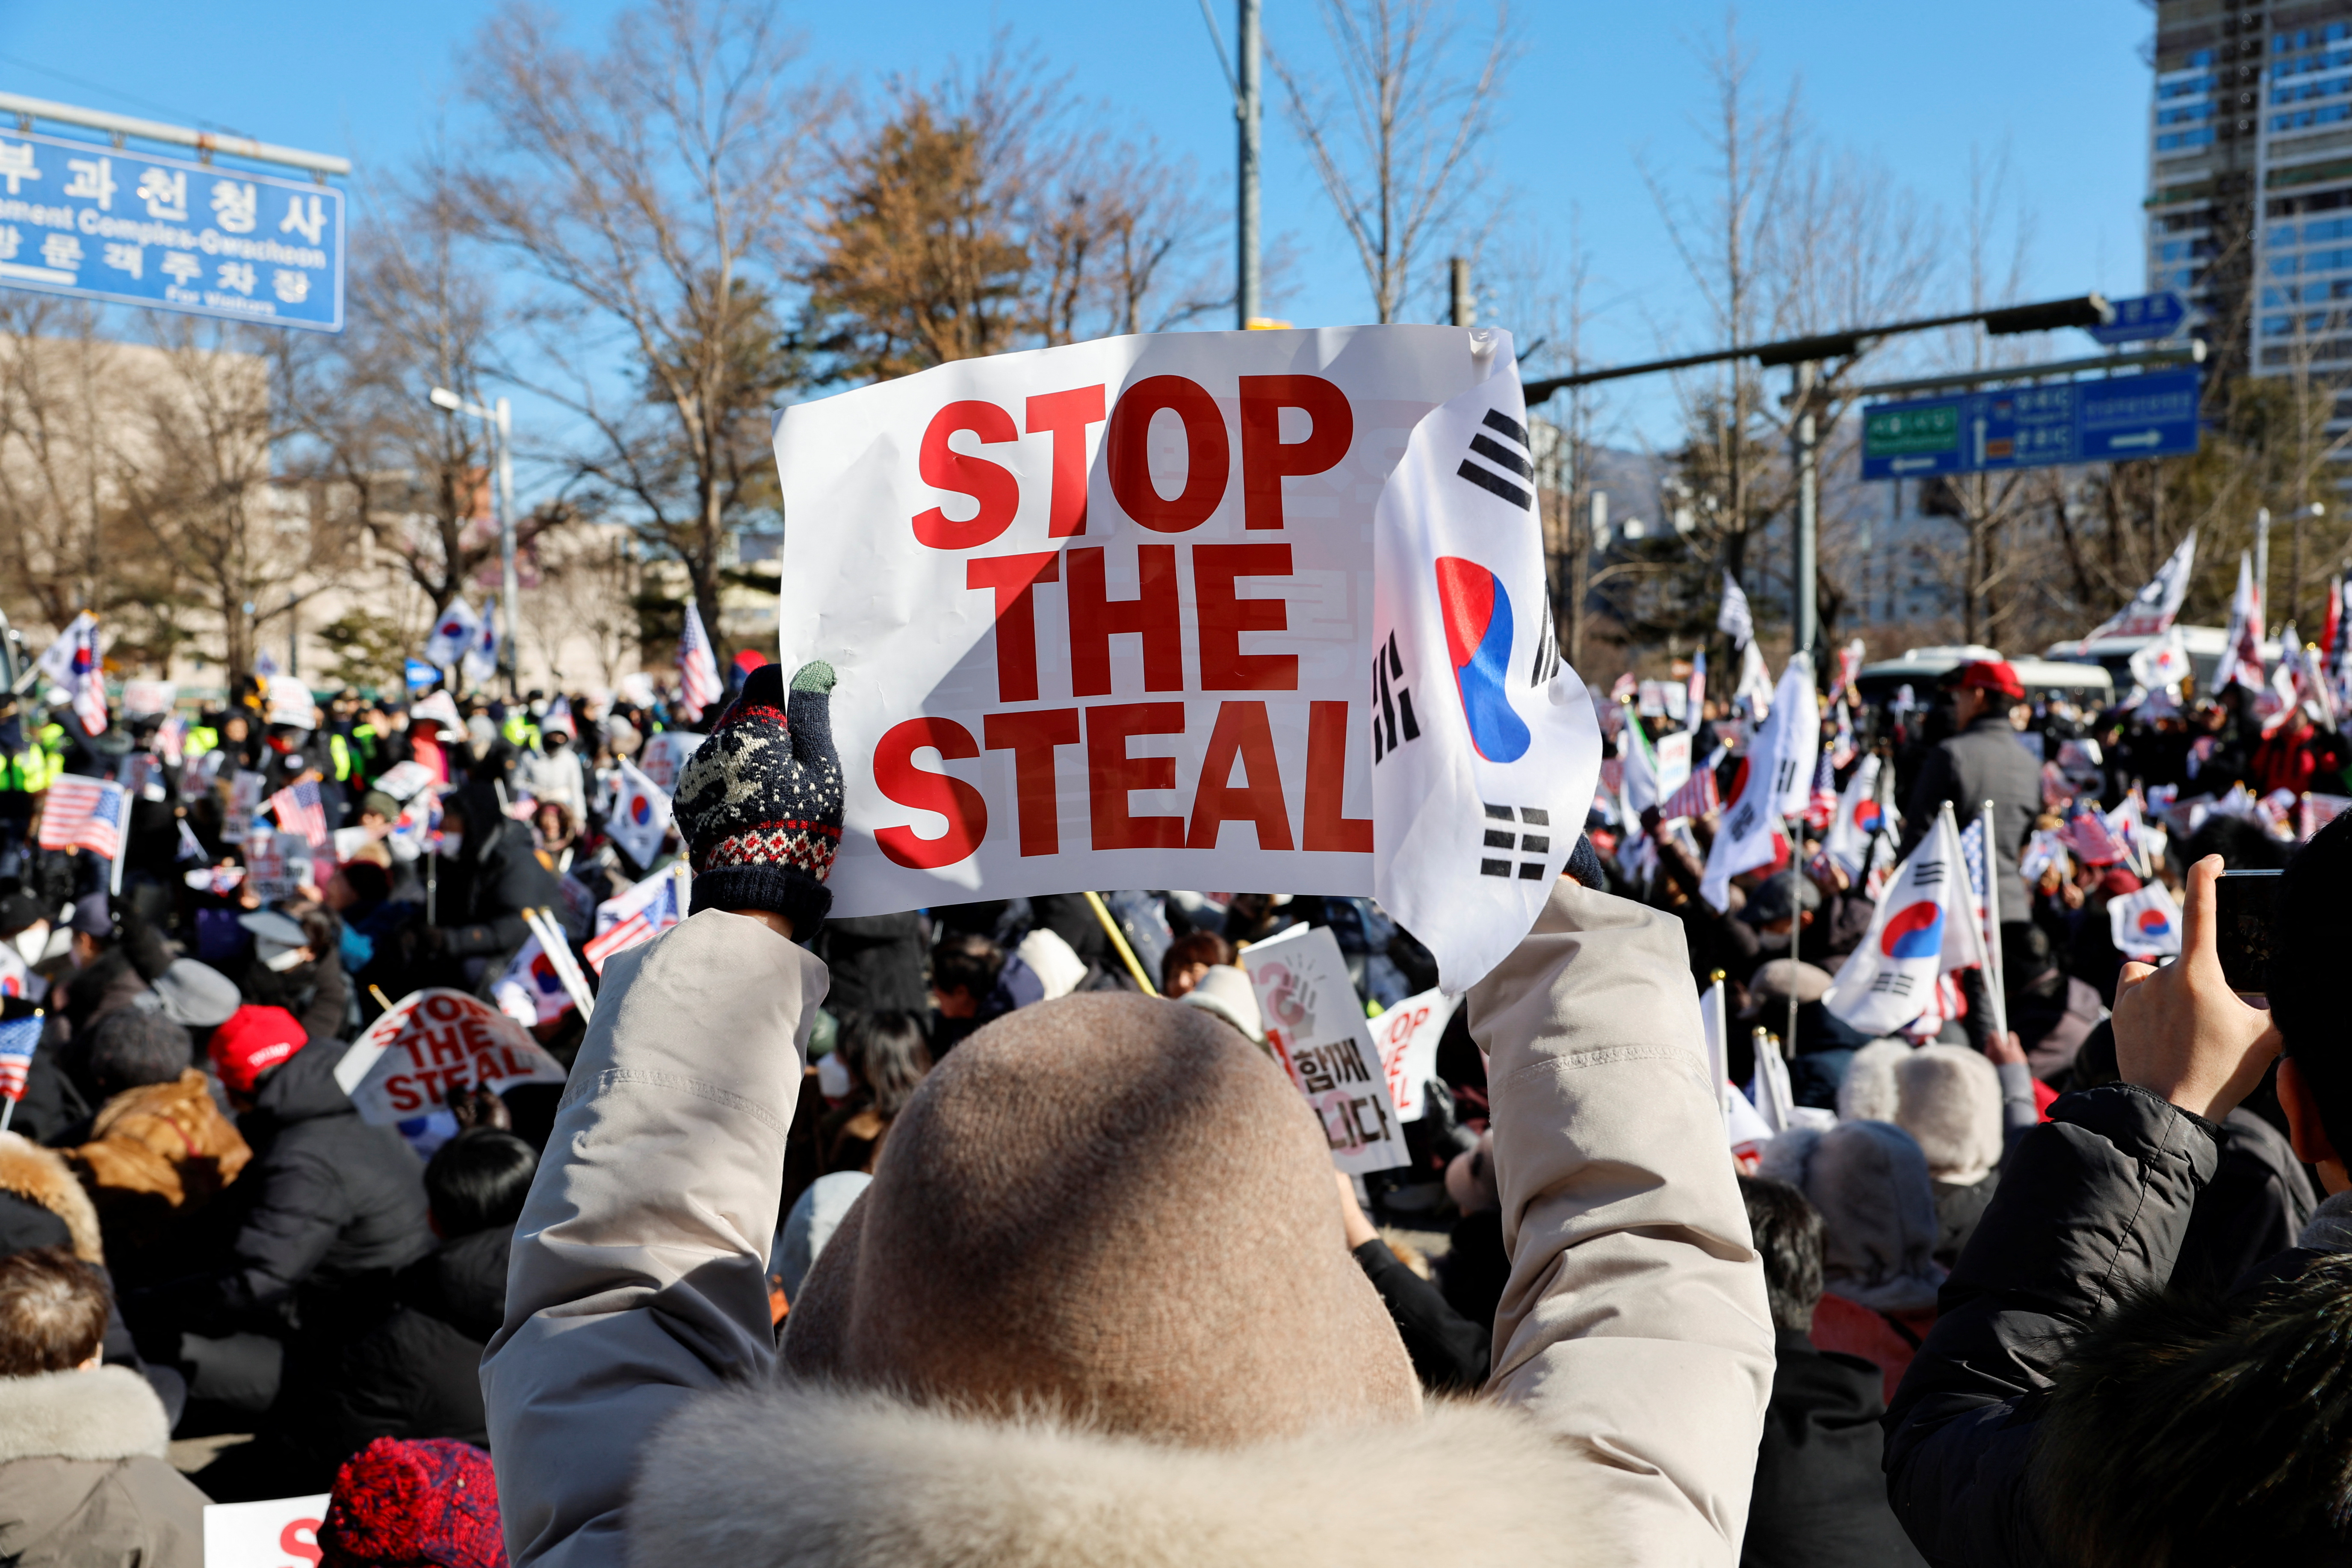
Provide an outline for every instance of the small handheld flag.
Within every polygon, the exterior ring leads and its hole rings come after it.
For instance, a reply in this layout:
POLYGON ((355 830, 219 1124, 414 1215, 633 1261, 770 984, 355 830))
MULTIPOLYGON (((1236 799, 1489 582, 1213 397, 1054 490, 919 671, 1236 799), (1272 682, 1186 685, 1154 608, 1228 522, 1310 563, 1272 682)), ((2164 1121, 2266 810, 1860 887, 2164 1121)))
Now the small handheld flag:
POLYGON ((26 1016, 0 1022, 0 1133, 7 1131, 15 1106, 26 1091, 30 1066, 44 1028, 44 1014, 37 1010, 26 1016))

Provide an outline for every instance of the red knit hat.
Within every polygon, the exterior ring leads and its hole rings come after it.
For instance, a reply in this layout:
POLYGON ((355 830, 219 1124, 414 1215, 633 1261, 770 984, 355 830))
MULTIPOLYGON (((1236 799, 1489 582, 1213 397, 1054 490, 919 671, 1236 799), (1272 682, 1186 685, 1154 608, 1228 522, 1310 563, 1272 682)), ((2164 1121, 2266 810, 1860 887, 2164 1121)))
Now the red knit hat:
POLYGON ((453 1438, 407 1440, 378 1436, 341 1468, 317 1541, 323 1568, 507 1568, 507 1562, 491 1460, 484 1450, 453 1438))
POLYGON ((208 1057, 222 1084, 234 1092, 251 1094, 262 1075, 282 1064, 308 1042, 307 1031, 292 1015, 280 1007, 248 1005, 240 1007, 213 1031, 208 1047, 208 1057))

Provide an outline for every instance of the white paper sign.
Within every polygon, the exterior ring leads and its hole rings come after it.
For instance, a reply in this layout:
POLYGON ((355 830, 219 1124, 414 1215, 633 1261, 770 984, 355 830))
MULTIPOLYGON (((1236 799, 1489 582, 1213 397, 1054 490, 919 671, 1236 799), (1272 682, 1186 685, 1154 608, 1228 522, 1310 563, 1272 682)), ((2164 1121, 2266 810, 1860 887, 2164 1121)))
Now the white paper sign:
MULTIPOLYGON (((1430 409, 1490 380, 1524 426, 1507 335, 1422 325, 1314 331, 1131 336, 954 363, 786 411, 775 440, 789 521, 779 612, 786 668, 821 657, 841 673, 831 710, 845 777, 847 820, 830 884, 841 916, 1087 887, 1273 887, 1381 896, 1374 864, 1373 654, 1375 507, 1430 409)), ((1524 677, 1543 637, 1540 533, 1532 511, 1452 479, 1470 501, 1501 508, 1484 536, 1498 552, 1535 563, 1534 596, 1520 587, 1508 670, 1524 677)), ((1442 454, 1447 475, 1468 464, 1520 494, 1530 468, 1522 429, 1499 467, 1465 448, 1442 454)), ((1411 690, 1416 734, 1462 705, 1440 640, 1441 681, 1411 690)), ((1538 807, 1557 795, 1564 858, 1591 795, 1591 774, 1551 779, 1538 807)))
POLYGON ((307 853, 308 843, 299 835, 257 831, 251 835, 244 848, 247 883, 253 894, 266 903, 293 898, 302 880, 293 856, 307 853))
POLYGON ((425 1113, 444 1104, 450 1089, 478 1085, 497 1091, 525 1082, 563 1083, 566 1071, 510 1017, 471 995, 446 988, 413 992, 375 1021, 351 1047, 334 1074, 365 1121, 384 1125, 425 1113))
POLYGON ((316 1535, 330 1504, 331 1493, 253 1502, 206 1505, 204 1509, 204 1562, 206 1568, 310 1568, 321 1559, 316 1535))
POLYGON ((1327 927, 1297 927, 1265 942, 1253 944, 1239 955, 1257 994, 1269 1045, 1321 1122, 1337 1167, 1353 1175, 1407 1164, 1409 1156, 1387 1086, 1385 1070, 1335 937, 1327 927))
POLYGON ((253 818, 260 807, 266 779, 262 773, 241 769, 235 772, 219 836, 224 843, 244 843, 253 818))
POLYGON ((700 746, 706 737, 697 732, 670 730, 658 732, 647 738, 642 747, 639 764, 645 775, 667 794, 675 795, 677 777, 686 763, 700 746))
POLYGON ((162 680, 136 679, 123 682, 122 710, 125 717, 167 714, 172 710, 176 694, 176 683, 162 680))
POLYGON ((1436 1073, 1435 1058, 1440 1042, 1460 998, 1446 996, 1442 989, 1433 989, 1402 1000, 1370 1024, 1381 1056, 1391 1099, 1400 1122, 1423 1119, 1427 1109, 1424 1086, 1436 1073))

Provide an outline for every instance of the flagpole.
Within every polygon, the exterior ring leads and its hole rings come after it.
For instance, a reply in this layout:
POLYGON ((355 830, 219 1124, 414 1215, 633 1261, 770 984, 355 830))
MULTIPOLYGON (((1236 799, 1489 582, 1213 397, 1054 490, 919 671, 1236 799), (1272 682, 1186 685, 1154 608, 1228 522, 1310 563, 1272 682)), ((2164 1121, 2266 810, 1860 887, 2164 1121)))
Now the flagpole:
POLYGON ((1797 819, 1783 817, 1784 828, 1790 834, 1790 957, 1788 1025, 1786 1037, 1787 1055, 1793 1056, 1799 1007, 1797 975, 1802 924, 1799 863, 1802 844, 1801 825, 1797 819))
MULTIPOLYGON (((1999 920, 1998 861, 1994 834, 1994 802, 1984 801, 1980 816, 1983 832, 1985 871, 1985 897, 1980 914, 1979 938, 1984 958, 1983 969, 1988 982, 1986 988, 1996 1033, 2004 1040, 2008 1033, 2003 977, 1998 942, 1999 920)), ((1942 806, 1948 817, 1952 814, 1948 800, 1942 806)))
POLYGON ((1727 1016, 1725 971, 1718 969, 1712 972, 1709 1003, 1715 1025, 1714 1036, 1719 1051, 1726 1059, 1710 1064, 1717 1081, 1714 1087, 1719 1111, 1727 1115, 1729 1089, 1727 1074, 1727 1016))

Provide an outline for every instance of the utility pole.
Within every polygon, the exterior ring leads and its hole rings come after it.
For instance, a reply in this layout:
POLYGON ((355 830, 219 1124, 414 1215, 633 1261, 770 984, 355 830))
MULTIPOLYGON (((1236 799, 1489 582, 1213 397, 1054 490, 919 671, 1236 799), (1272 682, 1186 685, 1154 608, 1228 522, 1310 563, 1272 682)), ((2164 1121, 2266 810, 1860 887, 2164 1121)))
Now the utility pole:
POLYGON ((1816 390, 1820 366, 1817 361, 1801 360, 1791 367, 1795 418, 1791 429, 1791 454, 1797 484, 1793 574, 1794 651, 1813 654, 1819 637, 1817 592, 1818 510, 1819 491, 1816 390))
POLYGON ((504 629, 499 647, 499 658, 506 679, 508 699, 518 696, 519 590, 517 562, 517 532, 512 484, 510 416, 509 399, 501 395, 495 404, 495 421, 498 437, 500 536, 504 629))
POLYGON ((2268 508, 2260 508, 2257 512, 2253 572, 2257 602, 2263 609, 2265 635, 2269 634, 2273 625, 2267 589, 2271 515, 2268 508))
POLYGON ((1261 0, 1238 0, 1237 39, 1238 59, 1235 111, 1238 123, 1237 194, 1237 327, 1245 331, 1263 316, 1260 257, 1261 0))
POLYGON ((1451 290, 1451 321, 1454 326, 1465 328, 1475 325, 1475 300, 1471 290, 1468 258, 1455 255, 1449 261, 1451 290))

